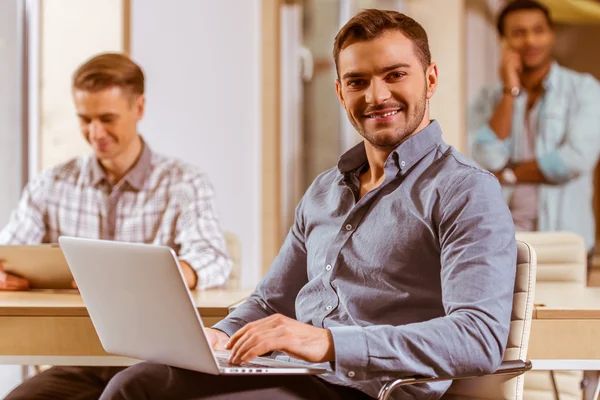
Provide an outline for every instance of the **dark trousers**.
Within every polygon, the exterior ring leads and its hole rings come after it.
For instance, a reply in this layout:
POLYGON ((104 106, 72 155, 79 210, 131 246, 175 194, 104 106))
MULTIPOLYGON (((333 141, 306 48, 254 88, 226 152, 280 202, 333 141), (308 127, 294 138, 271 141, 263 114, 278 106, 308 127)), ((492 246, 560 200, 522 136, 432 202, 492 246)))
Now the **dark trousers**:
POLYGON ((21 384, 5 397, 6 400, 96 400, 99 398, 111 379, 111 378, 124 369, 120 367, 83 367, 55 366, 28 379, 21 384))
POLYGON ((110 382, 100 399, 105 400, 120 400, 183 399, 190 400, 207 399, 216 400, 233 399, 237 400, 262 399, 294 400, 303 399, 332 399, 347 400, 370 399, 367 395, 355 389, 329 384, 313 376, 273 376, 263 375, 241 376, 217 376, 151 363, 141 363, 129 368, 115 376, 110 382))
POLYGON ((264 375, 242 376, 215 376, 152 363, 140 363, 126 369, 115 367, 53 367, 27 380, 11 392, 5 400, 121 400, 179 399, 183 400, 208 399, 214 400, 233 399, 238 400, 261 399, 280 399, 284 400, 315 399, 361 400, 371 398, 358 390, 330 384, 312 376, 270 376, 264 375))

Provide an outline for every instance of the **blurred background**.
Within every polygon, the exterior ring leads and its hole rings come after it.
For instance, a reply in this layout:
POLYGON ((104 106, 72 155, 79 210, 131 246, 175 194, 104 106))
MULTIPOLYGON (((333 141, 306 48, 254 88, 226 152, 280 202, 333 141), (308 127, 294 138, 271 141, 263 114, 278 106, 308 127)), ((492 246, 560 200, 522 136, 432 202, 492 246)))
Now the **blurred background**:
MULTIPOLYGON (((90 151, 79 132, 71 97, 70 78, 75 68, 88 57, 104 51, 125 51, 145 70, 147 82, 147 110, 140 131, 151 147, 202 167, 216 188, 218 210, 224 229, 238 235, 242 244, 242 283, 253 286, 267 270, 293 220, 293 209, 314 176, 336 164, 339 155, 360 140, 339 104, 334 89, 335 70, 331 53, 334 36, 342 25, 361 8, 393 9, 406 13, 421 23, 428 32, 433 58, 440 68, 440 86, 431 103, 432 117, 440 121, 447 142, 466 153, 466 106, 481 87, 498 81, 499 46, 495 26, 496 13, 505 0, 57 0, 0 0, 0 219, 0 226, 5 224, 27 181, 41 170, 90 151)), ((560 64, 576 70, 588 72, 600 79, 600 54, 597 43, 600 36, 600 2, 593 0, 543 0, 551 9, 557 25, 556 59, 560 64)), ((6 367, 0 370, 0 393, 14 386, 20 371, 6 367)), ((596 201, 596 219, 600 213, 600 207, 596 201)))

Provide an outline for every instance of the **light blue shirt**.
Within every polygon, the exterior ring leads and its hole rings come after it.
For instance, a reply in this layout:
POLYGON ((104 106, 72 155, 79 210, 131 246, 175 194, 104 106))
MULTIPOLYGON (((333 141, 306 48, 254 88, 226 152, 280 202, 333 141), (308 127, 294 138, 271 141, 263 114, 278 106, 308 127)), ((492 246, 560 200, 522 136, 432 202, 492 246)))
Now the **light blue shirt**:
MULTIPOLYGON (((535 154, 539 167, 549 184, 540 184, 538 203, 538 231, 570 231, 583 235, 588 249, 592 248, 595 242, 595 222, 592 204, 594 170, 600 150, 600 83, 590 75, 579 73, 561 66, 554 62, 543 84, 545 92, 541 100, 537 134, 535 142, 535 154)), ((515 100, 510 137, 500 141, 488 123, 502 96, 502 87, 498 86, 484 88, 469 108, 468 122, 471 157, 481 166, 492 171, 498 171, 504 168, 509 161, 517 162, 530 161, 519 159, 519 146, 525 138, 525 124, 527 93, 522 93, 515 100)), ((510 199, 511 187, 504 188, 505 199, 510 199)))

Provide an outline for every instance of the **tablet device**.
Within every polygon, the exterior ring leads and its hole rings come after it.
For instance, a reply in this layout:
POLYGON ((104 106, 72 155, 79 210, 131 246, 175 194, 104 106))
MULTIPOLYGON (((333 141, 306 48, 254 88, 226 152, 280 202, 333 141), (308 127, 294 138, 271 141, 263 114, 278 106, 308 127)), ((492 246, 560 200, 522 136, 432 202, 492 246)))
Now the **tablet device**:
POLYGON ((4 270, 9 273, 23 277, 29 280, 30 284, 30 289, 73 289, 72 283, 73 279, 71 272, 59 244, 41 244, 39 245, 0 245, 0 263, 4 266, 4 270))

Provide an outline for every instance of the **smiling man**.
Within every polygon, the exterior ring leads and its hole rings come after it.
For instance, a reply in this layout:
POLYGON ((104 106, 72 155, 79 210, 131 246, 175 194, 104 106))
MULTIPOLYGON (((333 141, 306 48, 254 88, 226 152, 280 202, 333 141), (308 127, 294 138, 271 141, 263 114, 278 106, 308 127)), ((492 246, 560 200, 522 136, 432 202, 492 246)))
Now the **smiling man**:
MULTIPOLYGON (((19 206, 12 214, 9 223, 0 233, 0 244, 24 244, 57 243, 59 236, 66 236, 165 245, 173 248, 179 258, 185 280, 190 288, 206 288, 223 285, 228 279, 232 267, 215 211, 213 189, 206 177, 195 167, 153 152, 138 132, 138 125, 145 112, 144 77, 142 69, 124 54, 101 54, 85 62, 74 72, 72 92, 81 133, 93 150, 92 154, 74 159, 45 171, 29 182, 23 193, 19 206)), ((7 396, 7 400, 28 399, 67 399, 96 400, 112 376, 123 368, 81 367, 53 367, 26 381, 7 396)), ((29 285, 26 278, 10 275, 0 269, 0 290, 26 290, 29 285)))
POLYGON ((483 88, 469 109, 469 127, 472 145, 471 153, 475 161, 498 176, 505 190, 506 199, 511 210, 516 229, 520 231, 574 231, 585 239, 590 258, 595 244, 595 221, 592 202, 594 171, 600 151, 600 85, 591 75, 579 73, 561 66, 552 59, 555 35, 549 9, 534 0, 513 0, 500 12, 498 19, 498 31, 502 41, 503 53, 500 68, 501 85, 483 88))
MULTIPOLYGON (((174 398, 197 399, 364 399, 375 397, 385 381, 393 377, 426 376, 451 376, 494 371, 502 359, 509 331, 515 275, 516 249, 513 223, 495 176, 473 165, 443 141, 440 124, 429 119, 428 100, 434 95, 438 82, 438 68, 431 60, 426 31, 413 19, 394 11, 370 10, 361 11, 341 29, 334 42, 334 58, 339 76, 335 84, 339 100, 364 141, 341 156, 338 165, 317 177, 297 207, 295 222, 271 268, 250 298, 219 324, 206 330, 214 348, 231 350, 230 363, 240 364, 266 353, 327 368, 330 372, 322 376, 213 376, 151 363, 139 364, 115 376, 101 399, 157 399, 174 398)), ((394 398, 431 399, 440 397, 450 385, 445 382, 399 389, 394 398)))

